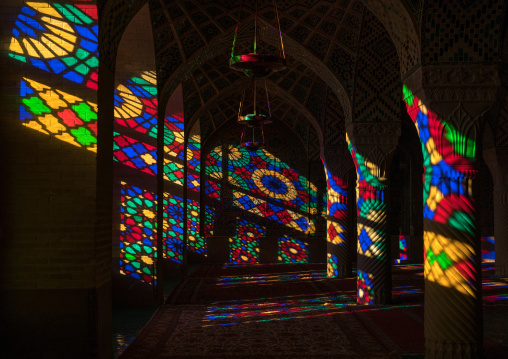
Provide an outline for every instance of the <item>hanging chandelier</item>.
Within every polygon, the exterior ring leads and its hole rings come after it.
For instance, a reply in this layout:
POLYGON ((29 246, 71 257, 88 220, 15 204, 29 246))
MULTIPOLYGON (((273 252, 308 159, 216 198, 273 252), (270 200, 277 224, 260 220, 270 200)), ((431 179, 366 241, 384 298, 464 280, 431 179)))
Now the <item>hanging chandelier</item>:
POLYGON ((270 106, 266 80, 265 81, 265 89, 267 102, 268 116, 259 112, 259 106, 257 106, 257 80, 253 78, 253 85, 254 89, 253 94, 253 113, 242 115, 244 101, 245 99, 245 87, 244 89, 240 103, 237 122, 242 125, 244 125, 241 136, 240 142, 241 146, 250 150, 255 151, 264 147, 265 143, 264 132, 263 126, 272 123, 270 106))
POLYGON ((273 0, 273 5, 276 16, 279 35, 279 55, 258 53, 258 43, 260 39, 258 25, 258 0, 256 0, 255 5, 254 28, 253 51, 252 53, 235 55, 235 47, 238 37, 238 31, 243 5, 243 0, 240 10, 234 36, 231 57, 229 61, 229 65, 232 70, 243 72, 247 77, 258 78, 265 77, 273 73, 286 69, 286 61, 278 12, 275 0, 273 0))
POLYGON ((243 126, 240 143, 242 147, 255 151, 265 146, 264 130, 263 126, 272 123, 268 91, 266 83, 266 77, 273 73, 286 69, 286 61, 278 12, 275 0, 273 0, 273 5, 276 16, 279 35, 279 54, 277 55, 262 53, 258 53, 258 43, 260 44, 258 24, 258 0, 255 3, 254 28, 253 53, 235 55, 235 47, 238 37, 238 30, 243 7, 243 0, 241 5, 238 17, 238 22, 235 31, 231 55, 229 65, 231 69, 242 72, 248 77, 253 79, 253 113, 242 115, 243 105, 245 98, 245 93, 246 89, 244 88, 239 108, 237 122, 243 126), (264 78, 268 115, 258 112, 257 99, 257 82, 259 78, 264 78))

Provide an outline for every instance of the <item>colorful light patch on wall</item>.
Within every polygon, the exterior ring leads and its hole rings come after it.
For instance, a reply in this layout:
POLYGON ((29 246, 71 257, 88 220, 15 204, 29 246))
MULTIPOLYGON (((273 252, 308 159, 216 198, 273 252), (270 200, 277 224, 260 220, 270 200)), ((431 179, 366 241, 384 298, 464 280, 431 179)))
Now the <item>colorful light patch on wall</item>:
MULTIPOLYGON (((251 151, 239 146, 229 146, 228 151, 228 175, 232 181, 235 181, 234 174, 241 178, 241 181, 236 180, 236 184, 244 190, 268 197, 288 207, 308 212, 309 208, 309 181, 285 163, 271 154, 265 149, 261 149, 257 151, 251 151)), ((314 201, 317 202, 317 197, 315 197, 314 201)))
MULTIPOLYGON (((164 245, 164 249, 165 257, 178 263, 182 262, 184 224, 183 219, 183 198, 167 193, 166 192, 164 202, 164 226, 165 230, 164 245)), ((187 230, 188 248, 195 253, 206 256, 206 242, 203 237, 199 235, 199 203, 188 199, 187 214, 187 230)))
POLYGON ((304 232, 310 232, 316 229, 314 227, 310 226, 307 217, 300 215, 297 213, 255 197, 237 191, 233 191, 234 200, 233 205, 237 207, 250 212, 259 216, 282 224, 299 231, 304 232))
POLYGON ((481 237, 481 252, 482 262, 491 262, 489 263, 495 262, 495 241, 493 236, 488 236, 490 237, 481 237))
POLYGON ((154 71, 144 71, 138 76, 133 77, 116 87, 114 98, 114 116, 117 124, 133 129, 139 132, 157 138, 157 110, 158 106, 157 97, 156 76, 154 71))
POLYGON ((285 263, 304 263, 308 262, 308 243, 303 241, 292 238, 288 236, 284 236, 278 239, 278 261, 285 263))
POLYGON ((24 77, 21 82, 21 92, 20 119, 25 126, 54 137, 65 142, 96 152, 97 148, 97 105, 93 103, 59 90, 50 87, 35 81, 24 77))
POLYGON ((183 208, 182 204, 183 202, 181 198, 174 196, 168 193, 165 193, 164 200, 164 210, 163 214, 164 218, 164 228, 163 247, 164 257, 176 263, 182 263, 183 255, 183 208))
POLYGON ((403 97, 407 110, 417 129, 421 141, 424 167, 424 271, 426 280, 437 283, 441 286, 454 289, 457 293, 476 298, 478 297, 476 281, 477 273, 475 239, 475 203, 472 197, 472 178, 468 171, 474 173, 475 141, 467 137, 427 108, 411 91, 408 87, 403 86, 403 97), (445 232, 446 227, 452 229, 445 232))
POLYGON ((205 206, 205 222, 203 228, 204 237, 213 236, 214 232, 215 218, 215 208, 214 208, 210 206, 205 206))
POLYGON ((121 182, 121 198, 120 221, 121 225, 120 252, 120 273, 151 284, 155 284, 156 232, 155 224, 156 212, 156 200, 154 194, 136 187, 127 185, 125 182, 121 182))
POLYGON ((121 135, 115 132, 114 135, 114 139, 113 150, 114 160, 128 166, 142 171, 151 175, 156 175, 157 171, 156 156, 156 147, 146 144, 129 137, 121 135))
POLYGON ((16 19, 9 48, 9 56, 20 61, 30 64, 42 70, 57 74, 76 83, 83 84, 92 89, 97 90, 98 72, 98 17, 96 5, 86 4, 63 4, 40 2, 26 2, 16 19))
POLYGON ((245 220, 241 220, 237 222, 236 229, 236 235, 234 238, 230 238, 230 262, 235 263, 259 263, 259 239, 265 236, 266 232, 265 228, 254 223, 251 223, 245 220))

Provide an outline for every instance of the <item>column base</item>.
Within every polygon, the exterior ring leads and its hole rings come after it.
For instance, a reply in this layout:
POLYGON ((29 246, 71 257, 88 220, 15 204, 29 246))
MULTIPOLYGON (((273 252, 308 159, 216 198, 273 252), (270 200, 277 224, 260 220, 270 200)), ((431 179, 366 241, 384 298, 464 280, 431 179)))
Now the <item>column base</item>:
POLYGON ((495 269, 495 276, 503 278, 508 278, 508 265, 498 265, 496 262, 495 269))
POLYGON ((481 357, 482 351, 482 347, 477 345, 477 343, 458 343, 438 341, 425 338, 425 358, 428 359, 456 359, 470 359, 477 358, 481 357))
POLYGON ((331 278, 337 278, 341 279, 346 278, 350 278, 354 276, 352 272, 352 268, 350 267, 338 266, 337 271, 336 269, 336 274, 331 274, 333 275, 328 274, 328 277, 331 278))

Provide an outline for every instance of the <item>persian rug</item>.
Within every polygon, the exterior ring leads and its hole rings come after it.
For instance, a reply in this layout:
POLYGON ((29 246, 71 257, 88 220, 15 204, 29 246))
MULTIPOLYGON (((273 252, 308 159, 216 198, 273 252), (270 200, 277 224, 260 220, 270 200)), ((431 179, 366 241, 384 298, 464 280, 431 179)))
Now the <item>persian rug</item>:
MULTIPOLYGON (((290 358, 423 358, 424 350, 423 321, 423 279, 421 266, 394 266, 393 271, 393 306, 360 306, 356 304, 356 282, 354 278, 340 280, 327 278, 324 265, 293 264, 277 265, 231 266, 202 265, 179 284, 145 327, 121 355, 121 359, 144 358, 162 359, 167 358, 223 358, 227 359, 290 358)), ((485 276, 483 286, 485 327, 485 358, 498 358, 506 353, 508 341, 507 326, 508 282, 485 276)))

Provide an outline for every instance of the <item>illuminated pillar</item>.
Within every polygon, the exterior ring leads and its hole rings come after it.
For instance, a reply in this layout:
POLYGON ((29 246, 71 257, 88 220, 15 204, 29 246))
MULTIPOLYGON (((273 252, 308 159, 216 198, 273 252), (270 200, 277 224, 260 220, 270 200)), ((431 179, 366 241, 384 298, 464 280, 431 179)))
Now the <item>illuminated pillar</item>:
POLYGON ((508 148, 500 147, 495 147, 483 151, 484 160, 489 167, 494 181, 494 229, 495 251, 495 275, 501 277, 508 277, 508 183, 507 185, 508 172, 506 166, 506 159, 508 155, 508 148))
POLYGON ((341 146, 341 148, 335 149, 333 154, 329 154, 325 149, 325 156, 324 162, 327 183, 327 277, 344 278, 351 277, 352 273, 351 241, 350 236, 351 214, 348 208, 348 201, 349 171, 353 169, 353 162, 346 146, 341 146))
POLYGON ((483 115, 494 102, 499 82, 496 69, 485 66, 474 67, 448 65, 439 67, 430 66, 418 68, 407 80, 403 90, 403 100, 419 134, 424 162, 424 248, 425 306, 424 317, 426 358, 476 358, 482 355, 483 331, 481 283, 481 251, 476 201, 474 195, 476 168, 476 142, 483 115))
POLYGON ((505 187, 499 188, 494 186, 494 229, 495 251, 495 275, 504 278, 508 277, 508 191, 505 187))
POLYGON ((348 128, 348 144, 357 172, 357 232, 358 237, 357 246, 357 303, 362 305, 387 304, 391 302, 391 247, 390 236, 388 232, 387 204, 388 174, 393 155, 400 133, 400 123, 355 123, 348 128), (378 136, 382 133, 383 137, 378 136))

